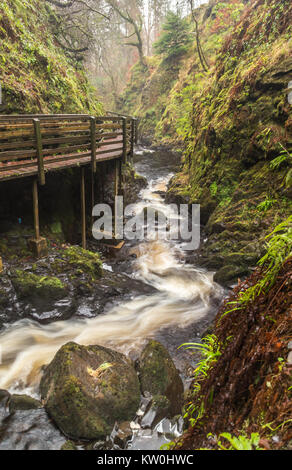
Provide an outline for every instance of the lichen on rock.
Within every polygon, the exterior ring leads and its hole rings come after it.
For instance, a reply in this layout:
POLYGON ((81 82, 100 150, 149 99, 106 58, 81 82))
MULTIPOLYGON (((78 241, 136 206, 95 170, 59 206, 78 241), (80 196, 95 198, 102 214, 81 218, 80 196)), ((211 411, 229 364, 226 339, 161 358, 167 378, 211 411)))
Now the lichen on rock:
POLYGON ((60 299, 66 296, 67 292, 66 285, 59 279, 55 277, 45 276, 39 276, 30 272, 17 270, 12 274, 12 281, 19 298, 24 298, 38 296, 38 297, 47 298, 51 300, 55 300, 60 299))
POLYGON ((91 280, 95 280, 101 277, 103 272, 102 267, 102 262, 98 253, 94 253, 90 251, 84 249, 78 246, 72 246, 67 248, 61 252, 61 256, 54 262, 54 266, 57 271, 64 272, 68 271, 72 273, 72 275, 85 275, 89 276, 91 280))
POLYGON ((139 362, 139 374, 141 385, 141 389, 143 393, 148 392, 154 397, 154 407, 162 409, 168 408, 167 414, 171 417, 181 413, 183 401, 183 384, 179 374, 168 352, 164 346, 157 341, 151 340, 148 343, 142 353, 139 362))
POLYGON ((123 354, 100 346, 81 346, 75 343, 71 342, 61 348, 45 371, 41 381, 40 388, 41 395, 48 413, 65 435, 73 439, 84 439, 89 440, 102 439, 111 433, 115 423, 132 420, 139 406, 140 398, 140 389, 138 377, 132 364, 123 354), (110 364, 111 367, 103 368, 103 364, 110 364), (96 374, 89 373, 96 370, 96 374))

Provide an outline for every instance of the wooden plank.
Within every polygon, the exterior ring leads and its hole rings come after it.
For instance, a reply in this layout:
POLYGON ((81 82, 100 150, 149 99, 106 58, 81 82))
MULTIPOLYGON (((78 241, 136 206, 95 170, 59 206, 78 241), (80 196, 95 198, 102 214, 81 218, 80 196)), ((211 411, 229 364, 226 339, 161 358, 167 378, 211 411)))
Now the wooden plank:
POLYGON ((100 147, 105 147, 110 145, 123 144, 123 140, 118 140, 114 139, 116 140, 106 141, 101 141, 101 142, 99 141, 97 146, 100 147))
POLYGON ((76 143, 85 144, 90 142, 90 136, 72 136, 70 137, 55 138, 47 139, 43 139, 43 145, 47 146, 48 145, 52 145, 70 143, 76 143))
POLYGON ((104 133, 101 135, 103 139, 111 139, 109 138, 119 137, 123 136, 123 132, 113 132, 111 133, 104 133))
POLYGON ((41 186, 45 185, 45 174, 44 169, 43 152, 42 135, 41 137, 40 123, 39 119, 34 119, 34 126, 36 143, 37 157, 38 162, 38 166, 39 182, 41 186))
POLYGON ((0 140, 6 140, 15 137, 21 137, 21 138, 25 137, 29 137, 33 138, 34 136, 33 128, 32 126, 31 130, 19 130, 11 132, 6 132, 0 133, 0 140))
MULTIPOLYGON (((35 144, 35 140, 29 140, 27 141, 20 141, 5 143, 0 144, 0 151, 5 150, 13 149, 16 150, 25 148, 29 147, 34 148, 35 144)), ((1 151, 0 154, 1 156, 1 151)))
POLYGON ((123 161, 125 165, 127 162, 127 134, 126 132, 127 122, 126 118, 123 118, 123 161))
POLYGON ((35 114, 27 115, 24 114, 20 115, 0 115, 0 122, 16 122, 14 123, 22 122, 26 122, 30 121, 35 118, 43 120, 52 121, 60 120, 60 121, 64 120, 81 121, 89 121, 90 116, 88 115, 79 115, 61 114, 51 115, 39 114, 35 114))
POLYGON ((1 121, 0 123, 0 131, 3 130, 19 129, 20 127, 25 129, 30 128, 32 129, 33 127, 32 123, 26 123, 28 124, 22 123, 24 124, 17 123, 19 124, 13 124, 9 123, 1 124, 1 121))
POLYGON ((71 146, 62 147, 50 149, 44 149, 43 151, 44 155, 51 156, 57 155, 61 154, 72 153, 79 150, 83 150, 90 149, 90 143, 86 144, 71 146))
MULTIPOLYGON (((87 165, 91 165, 91 158, 90 153, 87 157, 83 157, 80 161, 76 160, 69 159, 63 162, 61 166, 57 159, 55 159, 51 162, 46 165, 46 172, 61 171, 70 168, 75 168, 78 166, 87 165)), ((37 175, 38 171, 36 163, 34 167, 27 167, 22 169, 22 171, 13 171, 15 172, 7 171, 0 174, 0 181, 5 181, 19 179, 30 176, 37 175)), ((121 157, 121 151, 116 151, 109 154, 103 154, 97 157, 97 163, 100 167, 105 162, 114 160, 121 157)))
POLYGON ((15 160, 19 159, 23 157, 29 158, 33 158, 37 157, 37 153, 36 149, 32 149, 30 150, 10 151, 0 152, 0 162, 3 161, 1 162, 8 160, 15 160))
POLYGON ((122 156, 123 148, 124 147, 118 147, 120 148, 115 148, 107 149, 106 151, 106 149, 99 151, 96 152, 96 155, 101 155, 114 152, 120 151, 120 156, 122 156))
POLYGON ((97 124, 96 127, 98 129, 120 129, 123 127, 119 124, 97 124))
POLYGON ((42 130, 42 135, 48 136, 52 136, 76 134, 76 133, 81 134, 89 134, 90 130, 89 126, 84 127, 74 126, 62 127, 64 126, 58 127, 53 127, 41 126, 42 130))

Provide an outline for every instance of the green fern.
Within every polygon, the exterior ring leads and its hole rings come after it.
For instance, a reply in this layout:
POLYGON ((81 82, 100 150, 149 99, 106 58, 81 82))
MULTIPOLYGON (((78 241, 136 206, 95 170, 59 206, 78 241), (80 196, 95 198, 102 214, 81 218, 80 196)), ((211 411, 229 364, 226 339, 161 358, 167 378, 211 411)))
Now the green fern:
POLYGON ((221 437, 225 439, 229 442, 230 446, 228 447, 224 446, 220 440, 219 439, 217 443, 220 449, 225 450, 264 450, 259 446, 260 438, 259 434, 257 433, 252 433, 249 439, 246 435, 241 435, 237 437, 231 435, 231 434, 227 433, 223 433, 218 437, 221 437))

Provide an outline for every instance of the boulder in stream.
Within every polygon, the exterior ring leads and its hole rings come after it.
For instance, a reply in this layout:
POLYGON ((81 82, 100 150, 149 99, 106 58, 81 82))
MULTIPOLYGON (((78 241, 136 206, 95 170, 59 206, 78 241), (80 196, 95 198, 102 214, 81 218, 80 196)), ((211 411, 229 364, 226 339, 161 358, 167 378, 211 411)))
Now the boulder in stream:
POLYGON ((26 395, 22 395, 14 394, 15 395, 11 395, 9 403, 9 412, 12 413, 16 411, 20 411, 31 410, 42 408, 42 403, 38 400, 37 400, 32 397, 26 395))
MULTIPOLYGON (((150 393, 155 398, 154 403, 155 407, 161 411, 164 410, 164 415, 170 417, 180 414, 182 409, 184 388, 179 373, 174 364, 167 349, 159 342, 152 340, 145 346, 139 361, 139 369, 142 394, 150 393)), ((160 420, 165 416, 159 415, 160 420)))
POLYGON ((116 422, 130 421, 134 417, 140 403, 140 389, 138 377, 132 364, 123 354, 100 346, 81 346, 72 342, 62 347, 57 353, 54 359, 46 368, 40 384, 41 395, 48 413, 65 435, 73 439, 83 439, 87 440, 102 439, 110 434, 116 422))

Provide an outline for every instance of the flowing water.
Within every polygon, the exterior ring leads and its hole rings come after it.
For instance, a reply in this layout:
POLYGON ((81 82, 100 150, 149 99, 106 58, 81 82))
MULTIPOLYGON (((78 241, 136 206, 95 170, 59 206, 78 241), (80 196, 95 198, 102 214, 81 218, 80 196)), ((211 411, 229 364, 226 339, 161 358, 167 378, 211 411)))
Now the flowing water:
MULTIPOLYGON (((186 263, 181 243, 155 240, 133 244, 128 247, 130 253, 134 254, 130 277, 142 280, 156 289, 153 294, 139 296, 113 307, 103 315, 88 319, 74 319, 42 325, 28 319, 22 320, 5 328, 0 334, 0 345, 2 353, 2 363, 0 367, 0 388, 37 395, 42 366, 50 362, 59 348, 68 341, 74 341, 83 345, 98 344, 117 349, 127 354, 139 350, 148 337, 162 338, 165 345, 176 349, 183 342, 191 339, 187 332, 196 324, 214 313, 216 303, 222 296, 222 291, 213 281, 213 275, 186 263)), ((163 194, 177 164, 177 159, 169 154, 152 153, 140 151, 137 156, 137 171, 148 178, 148 187, 142 191, 135 208, 136 213, 150 206, 163 213, 169 215, 169 209, 164 202, 163 194)), ((106 269, 115 270, 115 262, 107 261, 106 269)))

